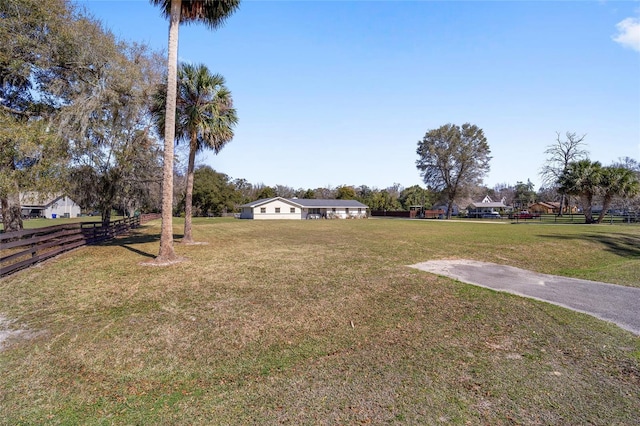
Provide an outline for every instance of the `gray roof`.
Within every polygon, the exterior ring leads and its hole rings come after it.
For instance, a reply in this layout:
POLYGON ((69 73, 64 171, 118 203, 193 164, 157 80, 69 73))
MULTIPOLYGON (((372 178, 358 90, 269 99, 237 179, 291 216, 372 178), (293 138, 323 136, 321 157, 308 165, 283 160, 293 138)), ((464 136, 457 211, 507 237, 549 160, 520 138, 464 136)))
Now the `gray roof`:
POLYGON ((20 192, 19 195, 20 203, 22 207, 38 207, 45 208, 59 199, 64 197, 64 195, 57 193, 51 194, 45 193, 41 193, 34 191, 20 192))
POLYGON ((501 202, 474 202, 469 205, 475 208, 505 208, 508 207, 501 202))
POLYGON ((276 198, 271 198, 259 199, 249 203, 244 204, 238 207, 254 207, 270 202, 270 201, 278 199, 280 197, 274 197, 276 198))
POLYGON ((270 202, 276 200, 280 200, 300 207, 307 208, 368 208, 368 206, 356 200, 319 199, 288 198, 276 197, 275 198, 261 199, 245 204, 239 207, 256 207, 270 202))
POLYGON ((288 201, 296 203, 304 207, 321 208, 347 207, 360 208, 368 208, 368 206, 356 200, 348 200, 326 199, 287 199, 288 201))

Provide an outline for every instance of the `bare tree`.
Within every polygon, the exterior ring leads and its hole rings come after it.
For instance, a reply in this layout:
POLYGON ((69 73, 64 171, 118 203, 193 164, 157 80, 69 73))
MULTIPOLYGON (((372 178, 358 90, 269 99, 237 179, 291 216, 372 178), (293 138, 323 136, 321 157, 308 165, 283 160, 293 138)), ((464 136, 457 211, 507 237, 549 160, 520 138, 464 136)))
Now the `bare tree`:
POLYGON ((295 191, 296 190, 291 187, 284 185, 277 184, 274 188, 276 195, 277 196, 285 198, 291 198, 295 195, 295 191))
POLYGON ((559 216, 562 216, 565 205, 567 203, 566 194, 558 185, 559 179, 567 169, 569 163, 578 161, 587 157, 588 151, 584 148, 585 144, 584 141, 586 134, 580 136, 575 133, 566 132, 564 141, 562 140, 560 132, 556 132, 557 137, 555 143, 548 146, 545 152, 547 159, 545 164, 540 171, 540 175, 542 179, 543 186, 549 187, 552 186, 558 188, 561 196, 560 203, 559 216))
POLYGON ((321 187, 314 189, 314 191, 316 198, 321 199, 335 199, 335 196, 336 190, 330 186, 326 187, 321 187))

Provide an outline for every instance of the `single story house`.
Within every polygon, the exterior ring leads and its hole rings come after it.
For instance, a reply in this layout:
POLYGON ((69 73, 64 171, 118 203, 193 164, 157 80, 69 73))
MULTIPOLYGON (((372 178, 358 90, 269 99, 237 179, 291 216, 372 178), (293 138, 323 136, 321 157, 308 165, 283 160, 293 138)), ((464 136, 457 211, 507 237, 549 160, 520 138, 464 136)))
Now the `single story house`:
POLYGON ((472 202, 467 208, 468 216, 471 217, 480 218, 486 215, 491 214, 495 212, 499 213, 503 213, 510 208, 504 204, 505 198, 498 202, 494 202, 488 195, 480 202, 472 202))
POLYGON ((276 197, 274 198, 262 199, 239 206, 241 207, 240 219, 295 219, 299 220, 303 219, 338 218, 366 218, 367 214, 368 206, 355 200, 311 199, 305 199, 276 197))
MULTIPOLYGON (((558 214, 560 210, 560 202, 538 202, 537 203, 531 204, 528 208, 529 212, 533 213, 546 214, 558 214)), ((564 213, 578 213, 578 207, 574 205, 573 206, 565 207, 564 213)))
POLYGON ((79 205, 75 203, 72 199, 65 195, 58 194, 48 195, 41 194, 37 192, 20 193, 21 213, 24 218, 58 218, 67 217, 65 218, 78 217, 81 215, 81 209, 79 205))
POLYGON ((537 202, 528 206, 528 211, 532 213, 545 214, 557 214, 559 211, 559 203, 555 202, 537 202))

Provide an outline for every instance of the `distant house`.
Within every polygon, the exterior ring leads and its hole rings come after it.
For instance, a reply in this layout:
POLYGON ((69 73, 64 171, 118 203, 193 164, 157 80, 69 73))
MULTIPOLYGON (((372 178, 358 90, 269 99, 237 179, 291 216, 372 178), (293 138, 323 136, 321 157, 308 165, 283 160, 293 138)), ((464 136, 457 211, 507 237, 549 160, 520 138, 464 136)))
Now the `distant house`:
POLYGON ((559 211, 559 203, 555 202, 538 202, 528 206, 528 211, 532 213, 545 214, 557 214, 559 211))
MULTIPOLYGON (((538 202, 528 206, 528 210, 532 213, 547 214, 558 214, 560 210, 560 202, 538 202)), ((578 212, 578 208, 574 204, 574 206, 565 207, 564 212, 569 214, 578 212)))
POLYGON ((506 198, 502 198, 500 202, 494 202, 488 195, 480 202, 471 202, 467 208, 468 216, 478 218, 495 213, 503 213, 509 209, 509 206, 504 204, 506 198))
POLYGON ((288 198, 276 197, 275 198, 261 199, 241 206, 240 218, 261 220, 268 219, 293 219, 297 220, 306 219, 335 218, 366 218, 367 214, 368 206, 357 201, 351 200, 309 199, 288 198))
POLYGON ((44 195, 37 192, 20 193, 21 213, 24 218, 46 218, 77 217, 81 215, 81 210, 80 206, 67 196, 58 194, 50 195, 44 195))

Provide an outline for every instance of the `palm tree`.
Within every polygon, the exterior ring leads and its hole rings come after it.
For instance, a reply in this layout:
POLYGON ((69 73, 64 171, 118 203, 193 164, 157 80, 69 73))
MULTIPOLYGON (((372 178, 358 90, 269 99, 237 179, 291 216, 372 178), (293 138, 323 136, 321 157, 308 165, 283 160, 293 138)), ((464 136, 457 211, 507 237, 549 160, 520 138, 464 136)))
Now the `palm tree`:
POLYGON ((173 147, 175 136, 175 116, 177 89, 177 63, 179 24, 186 23, 201 22, 213 29, 220 27, 224 22, 239 6, 240 0, 149 0, 153 5, 160 6, 165 17, 170 19, 168 46, 168 53, 166 111, 165 116, 169 118, 165 121, 164 136, 164 156, 162 202, 162 226, 159 255, 154 261, 159 264, 171 262, 177 260, 173 245, 172 213, 173 181, 173 160, 174 154, 173 147))
POLYGON ((609 208, 614 197, 619 196, 624 198, 636 196, 640 191, 640 183, 635 173, 630 169, 623 167, 617 167, 611 166, 602 169, 602 174, 601 185, 603 193, 603 204, 602 209, 596 222, 600 224, 609 208))
MULTIPOLYGON (((233 128, 237 123, 236 111, 233 107, 231 92, 226 88, 224 78, 218 74, 211 74, 205 64, 195 65, 183 63, 179 67, 177 75, 177 91, 175 123, 176 142, 184 141, 189 143, 189 153, 185 205, 185 222, 183 243, 193 243, 191 224, 193 187, 196 154, 205 149, 212 149, 216 154, 234 137, 233 128)), ((156 95, 155 103, 153 108, 158 127, 163 128, 166 124, 164 113, 166 109, 166 90, 160 90, 156 95)))
POLYGON ((592 215, 593 199, 599 192, 603 175, 601 163, 597 162, 592 162, 588 159, 584 159, 576 162, 569 163, 567 167, 558 180, 560 190, 569 195, 579 196, 585 216, 585 223, 594 223, 592 215))

